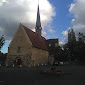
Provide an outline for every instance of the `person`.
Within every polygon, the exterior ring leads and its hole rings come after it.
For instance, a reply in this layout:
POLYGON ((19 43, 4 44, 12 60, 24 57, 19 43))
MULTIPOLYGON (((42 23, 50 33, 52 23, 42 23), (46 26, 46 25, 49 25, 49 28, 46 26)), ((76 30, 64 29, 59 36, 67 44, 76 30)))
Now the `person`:
POLYGON ((51 68, 52 73, 53 72, 56 72, 56 70, 55 66, 51 68))
POLYGON ((16 65, 16 60, 14 60, 14 65, 16 65))

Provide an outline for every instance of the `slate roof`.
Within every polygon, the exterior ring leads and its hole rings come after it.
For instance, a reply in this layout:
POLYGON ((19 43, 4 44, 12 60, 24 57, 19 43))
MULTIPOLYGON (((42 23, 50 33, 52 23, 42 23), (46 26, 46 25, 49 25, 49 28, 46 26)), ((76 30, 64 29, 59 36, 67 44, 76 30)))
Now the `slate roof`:
POLYGON ((44 37, 40 36, 35 32, 34 32, 28 28, 26 26, 22 25, 26 32, 29 38, 32 43, 33 47, 45 50, 48 50, 46 42, 46 39, 44 37))
POLYGON ((59 47, 59 42, 58 38, 54 39, 50 39, 46 40, 48 45, 48 49, 49 48, 49 44, 51 44, 50 48, 55 48, 55 44, 57 43, 59 47))
POLYGON ((59 43, 59 42, 58 38, 54 39, 51 39, 45 40, 49 43, 59 43))

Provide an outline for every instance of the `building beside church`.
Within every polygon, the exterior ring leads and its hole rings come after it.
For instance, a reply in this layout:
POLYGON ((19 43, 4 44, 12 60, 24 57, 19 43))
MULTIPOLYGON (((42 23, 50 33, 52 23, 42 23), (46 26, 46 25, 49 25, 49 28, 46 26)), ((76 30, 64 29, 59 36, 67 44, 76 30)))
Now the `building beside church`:
POLYGON ((42 29, 40 19, 39 7, 38 5, 37 17, 36 26, 35 28, 36 32, 34 32, 28 28, 21 24, 19 25, 18 29, 13 37, 13 38, 9 46, 8 50, 8 54, 6 62, 7 65, 14 65, 12 64, 18 65, 22 64, 24 66, 31 66, 41 64, 48 63, 48 50, 46 42, 46 39, 45 38, 41 36, 41 33, 42 29))
POLYGON ((48 49, 49 55, 49 60, 48 58, 49 64, 53 64, 55 55, 56 54, 55 51, 56 53, 56 48, 60 47, 59 46, 59 42, 58 38, 54 39, 50 39, 46 40, 47 42, 48 49))
POLYGON ((55 48, 59 46, 59 42, 58 38, 54 39, 50 39, 46 40, 47 42, 48 49, 49 53, 50 56, 54 56, 54 52, 55 48))

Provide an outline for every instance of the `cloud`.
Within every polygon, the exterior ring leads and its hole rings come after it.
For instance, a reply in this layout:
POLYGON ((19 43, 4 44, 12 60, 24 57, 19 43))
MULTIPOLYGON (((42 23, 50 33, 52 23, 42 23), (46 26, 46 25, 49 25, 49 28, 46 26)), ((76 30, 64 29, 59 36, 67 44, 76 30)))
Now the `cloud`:
POLYGON ((78 32, 83 32, 81 33, 85 34, 85 0, 75 0, 75 2, 70 5, 69 12, 74 15, 74 18, 72 20, 71 25, 72 23, 72 28, 73 28, 77 36, 78 32))
POLYGON ((61 33, 66 36, 68 35, 68 31, 66 30, 61 33))
POLYGON ((61 33, 65 36, 69 35, 68 34, 68 30, 72 29, 69 27, 67 27, 69 28, 61 33))
POLYGON ((64 47, 62 46, 68 42, 67 38, 64 38, 63 40, 59 42, 59 45, 62 47, 64 47))
POLYGON ((52 33, 56 32, 54 30, 50 28, 49 30, 48 28, 48 32, 52 33))
POLYGON ((42 34, 44 36, 47 34, 43 29, 42 34))
MULTIPOLYGON (((38 0, 0 0, 0 34, 2 34, 6 36, 7 37, 5 38, 10 40, 13 36, 16 31, 17 28, 19 24, 20 23, 24 24, 24 25, 33 30, 34 30, 36 21, 37 12, 38 0)), ((52 22, 52 17, 55 16, 55 11, 53 7, 49 1, 47 0, 39 0, 40 14, 42 26, 43 28, 51 22, 52 22)), ((46 34, 45 31, 44 34, 46 34)))
MULTIPOLYGON (((61 33, 66 36, 67 36, 68 32, 68 30, 72 28, 73 28, 74 31, 77 39, 78 39, 78 33, 80 32, 84 34, 85 36, 85 0, 74 0, 74 3, 71 4, 69 10, 70 13, 74 16, 71 22, 72 27, 70 28, 70 27, 66 30, 61 33)), ((63 44, 63 41, 62 42, 63 44)))

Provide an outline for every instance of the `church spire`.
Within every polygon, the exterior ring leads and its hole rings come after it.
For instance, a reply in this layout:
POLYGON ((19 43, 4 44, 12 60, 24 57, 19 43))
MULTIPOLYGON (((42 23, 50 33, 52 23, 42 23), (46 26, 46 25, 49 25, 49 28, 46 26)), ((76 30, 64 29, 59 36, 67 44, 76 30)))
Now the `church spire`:
POLYGON ((39 3, 38 5, 37 16, 36 27, 41 27, 40 16, 39 7, 39 3))
POLYGON ((36 29, 36 34, 37 32, 40 37, 41 35, 41 30, 42 30, 40 18, 39 5, 40 4, 38 4, 37 17, 35 31, 36 29))

